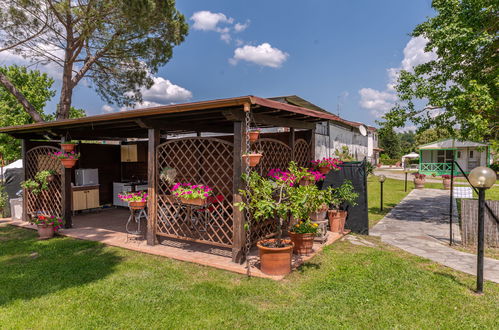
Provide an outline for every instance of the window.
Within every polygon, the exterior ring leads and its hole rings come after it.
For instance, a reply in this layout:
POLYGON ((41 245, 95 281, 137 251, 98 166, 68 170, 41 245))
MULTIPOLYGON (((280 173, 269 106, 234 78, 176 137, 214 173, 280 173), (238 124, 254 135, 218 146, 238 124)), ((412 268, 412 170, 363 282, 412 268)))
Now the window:
POLYGON ((469 152, 469 158, 474 158, 474 152, 475 151, 471 150, 469 152))
POLYGON ((461 158, 461 151, 458 151, 457 154, 457 158, 461 158))
POLYGON ((437 163, 444 163, 445 161, 445 151, 443 150, 437 150, 437 163))

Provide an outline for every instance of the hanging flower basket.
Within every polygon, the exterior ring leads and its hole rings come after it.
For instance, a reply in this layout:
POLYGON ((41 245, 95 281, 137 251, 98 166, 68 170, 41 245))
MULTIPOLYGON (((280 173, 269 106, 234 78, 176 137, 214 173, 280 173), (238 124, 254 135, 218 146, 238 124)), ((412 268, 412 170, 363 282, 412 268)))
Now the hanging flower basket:
POLYGON ((77 161, 77 159, 61 159, 61 161, 62 165, 66 168, 73 168, 75 165, 77 161))
POLYGON ((58 151, 60 152, 49 153, 52 157, 60 160, 62 164, 65 168, 70 168, 74 167, 76 163, 80 156, 80 154, 73 151, 66 153, 67 152, 58 151))
POLYGON ((66 152, 70 152, 75 150, 75 148, 76 144, 74 143, 61 143, 61 148, 66 152))
POLYGON ((260 133, 260 131, 258 130, 252 130, 248 132, 250 142, 252 142, 252 143, 257 141, 259 137, 260 133))
POLYGON ((245 154, 242 156, 247 165, 251 167, 254 167, 258 165, 260 161, 263 156, 263 154, 259 153, 253 153, 251 154, 245 154))

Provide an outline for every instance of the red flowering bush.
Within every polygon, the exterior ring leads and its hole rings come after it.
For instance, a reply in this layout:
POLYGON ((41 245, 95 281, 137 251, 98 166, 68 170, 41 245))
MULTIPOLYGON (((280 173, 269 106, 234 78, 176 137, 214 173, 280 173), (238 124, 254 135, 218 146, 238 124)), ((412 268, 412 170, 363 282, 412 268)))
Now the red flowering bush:
POLYGON ((417 173, 414 174, 415 178, 419 179, 424 180, 426 176, 425 174, 417 173))
POLYGON ((63 229, 64 221, 62 218, 54 216, 55 215, 50 216, 38 215, 33 218, 32 218, 30 222, 39 226, 48 227, 53 227, 54 231, 58 231, 61 227, 63 229))

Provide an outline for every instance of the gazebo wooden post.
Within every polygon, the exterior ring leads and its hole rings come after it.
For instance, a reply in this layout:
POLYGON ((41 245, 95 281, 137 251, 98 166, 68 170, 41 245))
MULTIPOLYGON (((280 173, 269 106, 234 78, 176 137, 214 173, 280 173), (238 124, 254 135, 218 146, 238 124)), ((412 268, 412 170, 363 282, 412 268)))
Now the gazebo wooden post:
POLYGON ((310 159, 311 161, 315 160, 316 139, 315 134, 315 127, 310 130, 311 137, 310 142, 310 159))
MULTIPOLYGON (((21 139, 21 147, 23 166, 23 181, 27 180, 27 156, 26 158, 27 152, 27 140, 25 139, 21 139)), ((27 221, 27 205, 28 207, 27 199, 26 190, 23 190, 22 203, 22 219, 23 221, 27 221)))
POLYGON ((156 147, 158 146, 160 139, 160 131, 156 128, 149 128, 148 131, 148 200, 147 204, 148 210, 147 233, 147 245, 155 245, 157 241, 156 238, 157 212, 157 166, 156 147))
MULTIPOLYGON (((65 228, 72 228, 72 189, 71 184, 72 172, 72 168, 66 168, 61 165, 62 169, 62 178, 61 182, 62 186, 61 188, 62 198, 62 216, 65 222, 65 228)), ((65 138, 61 138, 61 143, 63 143, 67 140, 65 138)))
POLYGON ((288 135, 289 137, 289 146, 291 149, 291 160, 296 161, 295 156, 295 129, 290 127, 288 135))
MULTIPOLYGON (((233 165, 233 204, 242 200, 239 191, 243 186, 243 184, 241 176, 245 168, 245 167, 242 161, 242 156, 245 151, 246 153, 246 129, 242 121, 234 121, 233 125, 234 127, 233 165)), ((244 225, 244 214, 237 207, 233 206, 233 231, 232 254, 232 261, 238 263, 242 262, 244 257, 244 248, 246 240, 244 225)))

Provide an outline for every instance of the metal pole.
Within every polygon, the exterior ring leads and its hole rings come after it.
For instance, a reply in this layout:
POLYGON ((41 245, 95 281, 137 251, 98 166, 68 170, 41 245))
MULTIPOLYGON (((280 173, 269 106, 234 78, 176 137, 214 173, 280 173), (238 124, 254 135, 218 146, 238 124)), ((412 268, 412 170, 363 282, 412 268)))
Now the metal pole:
POLYGON ((383 183, 385 182, 380 182, 380 211, 383 211, 383 183))
POLYGON ((406 170, 405 175, 405 192, 407 192, 407 178, 408 174, 406 170))
POLYGON ((478 188, 478 226, 477 261, 477 288, 476 293, 483 293, 483 282, 484 260, 484 220, 485 198, 485 189, 481 188, 478 188))
POLYGON ((454 170, 454 165, 455 161, 453 160, 451 164, 451 173, 450 200, 450 213, 449 217, 450 221, 449 220, 450 225, 449 230, 450 230, 449 239, 449 245, 453 245, 453 190, 454 170))

